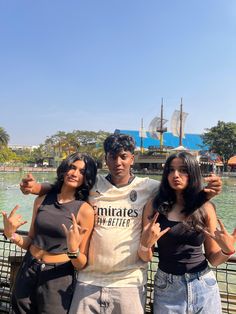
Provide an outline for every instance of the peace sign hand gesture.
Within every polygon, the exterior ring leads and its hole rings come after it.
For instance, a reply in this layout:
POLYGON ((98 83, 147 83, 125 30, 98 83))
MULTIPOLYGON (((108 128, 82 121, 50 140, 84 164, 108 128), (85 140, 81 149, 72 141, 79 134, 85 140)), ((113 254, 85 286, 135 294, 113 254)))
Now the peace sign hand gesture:
POLYGON ((72 224, 69 229, 63 224, 62 225, 63 228, 67 239, 67 247, 69 252, 76 252, 78 249, 82 241, 85 234, 88 230, 87 228, 80 228, 82 227, 78 225, 75 217, 73 213, 71 214, 72 220, 72 224))
POLYGON ((214 239, 220 247, 223 252, 227 253, 234 252, 234 247, 236 240, 236 227, 234 230, 232 234, 229 234, 224 225, 220 219, 217 219, 219 224, 220 228, 216 228, 216 231, 212 235, 208 230, 204 230, 204 233, 214 239))
POLYGON ((16 213, 16 212, 19 207, 17 204, 7 217, 7 213, 4 211, 1 212, 1 213, 3 217, 4 230, 4 234, 7 238, 11 238, 12 236, 16 231, 19 227, 27 223, 27 221, 23 221, 21 215, 16 213))
POLYGON ((171 229, 168 227, 165 229, 161 231, 160 225, 157 221, 159 214, 160 213, 156 212, 153 218, 150 219, 149 223, 148 223, 144 226, 141 238, 141 244, 146 247, 150 248, 155 245, 155 244, 158 240, 161 237, 167 232, 171 229))

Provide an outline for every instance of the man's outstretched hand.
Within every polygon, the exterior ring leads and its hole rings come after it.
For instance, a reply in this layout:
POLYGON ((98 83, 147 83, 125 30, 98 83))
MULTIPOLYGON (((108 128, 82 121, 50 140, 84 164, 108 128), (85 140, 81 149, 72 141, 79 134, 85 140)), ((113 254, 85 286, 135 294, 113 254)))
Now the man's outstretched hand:
POLYGON ((27 195, 28 194, 34 194, 35 191, 34 191, 37 184, 36 180, 35 179, 31 173, 30 173, 24 178, 23 178, 20 184, 20 190, 21 190, 23 194, 27 195))
POLYGON ((214 197, 214 196, 219 195, 222 190, 222 181, 220 177, 213 174, 211 174, 211 175, 205 178, 204 179, 204 180, 207 184, 204 189, 204 192, 207 193, 207 199, 209 200, 214 197))

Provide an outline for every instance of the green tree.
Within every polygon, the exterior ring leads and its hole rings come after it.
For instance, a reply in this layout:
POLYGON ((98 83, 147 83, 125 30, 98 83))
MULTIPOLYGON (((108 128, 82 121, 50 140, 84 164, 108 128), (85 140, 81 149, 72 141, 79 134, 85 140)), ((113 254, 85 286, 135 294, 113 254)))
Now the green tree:
POLYGON ((33 150, 30 155, 30 159, 29 162, 37 164, 43 164, 43 163, 47 158, 47 153, 44 148, 44 145, 40 145, 40 146, 34 149, 33 150))
POLYGON ((8 143, 10 138, 8 134, 4 129, 5 128, 0 127, 0 147, 3 146, 7 146, 8 143))
POLYGON ((31 159, 31 150, 29 149, 16 149, 18 150, 14 150, 15 155, 16 154, 18 161, 19 161, 25 164, 26 163, 28 163, 31 159))
POLYGON ((203 143, 208 146, 211 151, 216 153, 222 157, 222 160, 224 164, 224 168, 226 171, 227 164, 229 159, 236 154, 236 123, 230 122, 226 123, 222 121, 218 121, 218 122, 217 126, 215 126, 209 129, 206 129, 206 133, 202 134, 203 143))
POLYGON ((105 139, 111 133, 99 130, 98 132, 92 131, 74 131, 77 133, 77 137, 81 143, 79 149, 80 152, 85 152, 89 154, 95 159, 97 163, 99 168, 102 168, 104 160, 105 155, 103 147, 103 143, 105 139))
POLYGON ((50 137, 48 137, 43 145, 48 153, 48 156, 54 157, 55 162, 59 162, 68 155, 72 153, 77 151, 84 152, 88 153, 95 158, 100 165, 102 165, 104 157, 103 149, 103 145, 104 139, 111 133, 99 130, 98 132, 92 131, 87 131, 75 130, 72 132, 67 133, 63 131, 59 131, 55 134, 50 137))
POLYGON ((2 146, 4 147, 1 147, 0 152, 0 163, 13 162, 18 161, 18 158, 16 154, 11 149, 6 146, 2 146))
POLYGON ((55 166, 58 166, 62 159, 63 159, 68 155, 78 150, 79 144, 79 143, 74 132, 70 133, 71 132, 67 133, 63 131, 58 131, 57 133, 46 139, 44 144, 42 144, 41 151, 42 152, 44 152, 44 156, 50 157, 54 159, 55 166))

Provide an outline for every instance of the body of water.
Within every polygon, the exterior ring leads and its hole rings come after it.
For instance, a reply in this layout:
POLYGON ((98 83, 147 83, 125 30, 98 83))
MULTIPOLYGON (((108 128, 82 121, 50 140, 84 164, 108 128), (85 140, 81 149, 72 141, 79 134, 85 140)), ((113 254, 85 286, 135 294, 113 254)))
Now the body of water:
MULTIPOLYGON (((19 184, 21 180, 26 174, 21 172, 16 172, 12 173, 8 172, 2 172, 0 175, 0 210, 3 210, 9 212, 17 205, 19 205, 18 213, 22 214, 23 220, 28 220, 28 223, 22 226, 20 230, 29 230, 31 219, 33 207, 34 200, 36 196, 34 195, 23 195, 19 188, 19 184)), ((34 176, 38 182, 43 182, 47 181, 52 183, 55 181, 56 173, 33 173, 34 176)), ((1 228, 3 227, 2 222, 2 215, 0 218, 0 224, 1 228)))
MULTIPOLYGON (((0 210, 4 210, 9 212, 16 206, 14 205, 19 205, 20 207, 18 211, 22 214, 23 219, 27 220, 28 222, 26 225, 22 226, 22 230, 28 230, 29 228, 31 219, 33 204, 35 197, 34 195, 23 195, 18 187, 22 177, 26 175, 20 172, 12 173, 1 172, 0 175, 0 210)), ((223 190, 221 194, 213 199, 217 209, 217 214, 219 218, 221 218, 230 233, 231 233, 234 227, 236 227, 236 178, 223 178, 223 190)), ((35 173, 34 176, 38 182, 43 182, 47 181, 52 183, 55 179, 57 173, 35 173)), ((153 176, 151 177, 158 180, 161 178, 157 176, 153 176)), ((0 217, 1 228, 2 226, 2 217, 0 217)))

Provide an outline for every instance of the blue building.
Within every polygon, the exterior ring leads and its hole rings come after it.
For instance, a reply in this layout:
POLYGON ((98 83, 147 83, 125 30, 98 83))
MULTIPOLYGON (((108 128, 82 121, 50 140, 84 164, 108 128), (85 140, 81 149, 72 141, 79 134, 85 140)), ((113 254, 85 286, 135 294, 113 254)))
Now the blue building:
MULTIPOLYGON (((191 151, 195 151, 206 150, 209 148, 205 145, 204 145, 200 134, 185 134, 185 138, 182 139, 182 145, 187 149, 191 151)), ((170 132, 165 132, 163 135, 163 146, 169 149, 178 147, 179 145, 179 138, 175 136, 170 132)), ((154 148, 158 149, 160 146, 160 140, 152 138, 149 132, 145 132, 147 137, 142 139, 143 143, 143 148, 146 149, 150 148, 154 148)), ((141 140, 140 136, 139 131, 135 130, 123 130, 117 129, 116 128, 115 133, 120 133, 127 134, 133 137, 135 140, 138 149, 141 145, 141 140)))

